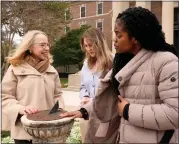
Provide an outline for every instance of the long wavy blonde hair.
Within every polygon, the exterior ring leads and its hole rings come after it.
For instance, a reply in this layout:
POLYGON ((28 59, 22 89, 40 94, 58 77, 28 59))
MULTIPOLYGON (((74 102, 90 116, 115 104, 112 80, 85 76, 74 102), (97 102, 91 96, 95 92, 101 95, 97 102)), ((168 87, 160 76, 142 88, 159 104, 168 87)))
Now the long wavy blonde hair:
POLYGON ((90 28, 85 31, 80 40, 80 43, 82 51, 85 52, 85 56, 86 55, 85 59, 87 59, 87 63, 89 68, 92 69, 94 65, 98 60, 99 64, 97 71, 102 71, 107 69, 111 69, 112 68, 112 64, 113 58, 112 52, 109 48, 107 44, 106 38, 105 37, 101 30, 96 28, 90 28), (94 51, 95 51, 96 55, 96 57, 94 58, 89 55, 86 51, 84 45, 84 38, 88 39, 92 43, 94 51))
MULTIPOLYGON (((44 32, 37 30, 30 30, 32 31, 28 31, 24 36, 20 44, 16 50, 11 54, 12 56, 7 57, 8 62, 13 65, 16 66, 17 66, 25 62, 25 59, 27 55, 27 51, 31 49, 29 48, 33 45, 35 38, 38 34, 42 34, 46 36, 48 39, 48 37, 44 32)), ((52 61, 52 57, 49 53, 49 57, 51 63, 52 61)))

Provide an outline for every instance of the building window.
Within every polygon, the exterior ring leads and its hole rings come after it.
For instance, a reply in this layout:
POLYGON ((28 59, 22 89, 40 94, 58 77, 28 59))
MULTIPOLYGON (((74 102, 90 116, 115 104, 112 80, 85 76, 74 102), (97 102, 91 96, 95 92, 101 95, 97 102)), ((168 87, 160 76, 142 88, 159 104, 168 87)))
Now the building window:
POLYGON ((98 15, 103 14, 103 2, 97 2, 97 13, 98 15))
POLYGON ((70 20, 70 11, 68 7, 65 11, 65 20, 70 20))
POLYGON ((69 69, 69 65, 64 66, 65 68, 65 73, 69 73, 70 72, 69 69))
POLYGON ((86 17, 86 6, 82 5, 80 8, 80 16, 81 18, 86 17))
POLYGON ((68 33, 70 31, 70 27, 69 26, 65 26, 65 33, 68 33))
POLYGON ((102 29, 100 30, 103 31, 103 20, 98 20, 96 23, 96 28, 102 29))

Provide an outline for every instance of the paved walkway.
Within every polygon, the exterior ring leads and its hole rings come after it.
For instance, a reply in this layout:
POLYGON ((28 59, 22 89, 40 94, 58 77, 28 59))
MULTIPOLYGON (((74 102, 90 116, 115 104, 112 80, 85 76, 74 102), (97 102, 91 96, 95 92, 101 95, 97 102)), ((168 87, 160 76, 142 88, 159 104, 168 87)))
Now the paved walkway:
POLYGON ((80 92, 70 91, 62 90, 63 94, 64 101, 65 105, 65 109, 68 111, 71 111, 79 109, 80 102, 79 93, 80 92))

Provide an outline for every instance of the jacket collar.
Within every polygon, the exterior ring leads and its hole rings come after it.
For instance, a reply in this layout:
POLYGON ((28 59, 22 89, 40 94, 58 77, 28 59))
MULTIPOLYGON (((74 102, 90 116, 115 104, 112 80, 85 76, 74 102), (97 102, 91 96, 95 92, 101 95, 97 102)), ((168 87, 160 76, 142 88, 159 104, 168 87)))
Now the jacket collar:
POLYGON ((53 66, 49 65, 49 66, 46 71, 46 72, 51 73, 56 73, 56 70, 53 66))
MULTIPOLYGON (((15 73, 17 75, 31 75, 29 74, 36 75, 43 75, 41 73, 36 70, 36 69, 31 66, 26 62, 20 65, 21 66, 13 67, 14 74, 15 73)), ((56 71, 54 67, 50 65, 49 66, 46 71, 45 73, 56 73, 56 71)))
POLYGON ((129 80, 130 78, 143 63, 150 57, 152 57, 150 56, 154 53, 151 51, 149 51, 145 49, 141 49, 134 58, 129 61, 116 75, 115 77, 116 79, 120 84, 121 87, 125 82, 129 80))
POLYGON ((105 76, 105 77, 101 79, 101 82, 109 82, 111 80, 112 70, 112 68, 105 76))

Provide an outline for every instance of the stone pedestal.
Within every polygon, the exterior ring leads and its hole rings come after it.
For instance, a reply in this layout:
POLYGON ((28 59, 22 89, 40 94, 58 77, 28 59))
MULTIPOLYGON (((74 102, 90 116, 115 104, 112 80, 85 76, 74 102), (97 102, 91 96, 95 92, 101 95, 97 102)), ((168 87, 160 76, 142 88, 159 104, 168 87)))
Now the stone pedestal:
POLYGON ((68 77, 68 87, 62 90, 78 91, 80 90, 80 82, 81 84, 80 79, 80 73, 75 73, 77 74, 70 74, 68 77))
POLYGON ((33 143, 42 143, 40 144, 47 143, 65 143, 67 138, 69 135, 71 131, 72 125, 73 127, 74 119, 70 117, 69 117, 57 120, 47 121, 34 121, 27 119, 26 115, 24 115, 23 117, 22 115, 21 121, 26 132, 33 137, 33 143))

